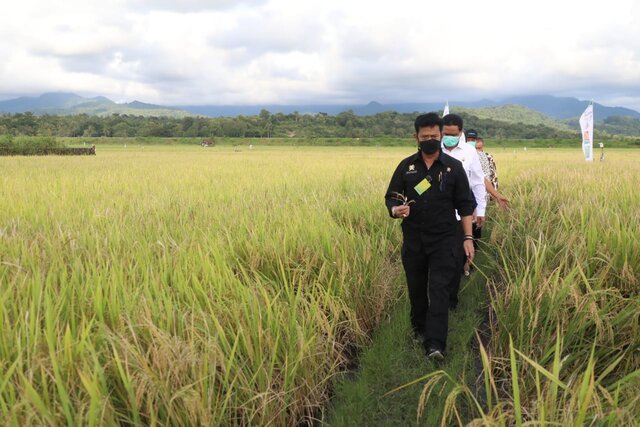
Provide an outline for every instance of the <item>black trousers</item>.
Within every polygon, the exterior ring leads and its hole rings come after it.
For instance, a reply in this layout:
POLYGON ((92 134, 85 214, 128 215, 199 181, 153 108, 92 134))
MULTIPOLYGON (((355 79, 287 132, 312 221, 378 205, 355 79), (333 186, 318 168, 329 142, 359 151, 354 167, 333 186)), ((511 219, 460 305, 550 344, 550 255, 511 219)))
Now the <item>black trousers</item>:
POLYGON ((463 246, 464 238, 464 232, 461 221, 458 221, 456 232, 456 255, 455 259, 456 263, 456 274, 453 275, 449 285, 449 304, 451 308, 455 308, 458 304, 458 295, 466 257, 463 246))
POLYGON ((405 232, 402 250, 402 260, 405 271, 411 308, 410 319, 414 332, 424 336, 426 346, 441 346, 444 350, 446 346, 448 327, 449 296, 450 284, 453 276, 459 275, 458 263, 456 253, 459 240, 455 235, 447 236, 434 241, 433 236, 426 236, 418 232, 414 233, 405 232))

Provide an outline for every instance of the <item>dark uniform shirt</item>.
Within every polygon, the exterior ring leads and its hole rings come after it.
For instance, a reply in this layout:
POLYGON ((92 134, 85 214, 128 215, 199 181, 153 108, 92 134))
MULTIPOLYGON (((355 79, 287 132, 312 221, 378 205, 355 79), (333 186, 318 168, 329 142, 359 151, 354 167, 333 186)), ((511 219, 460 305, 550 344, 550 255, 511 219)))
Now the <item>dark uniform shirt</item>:
POLYGON ((402 221, 403 232, 419 231, 433 239, 450 236, 456 234, 457 220, 455 214, 456 208, 461 216, 471 215, 477 204, 471 194, 468 179, 461 162, 446 154, 440 150, 439 157, 428 170, 420 151, 402 160, 394 172, 385 197, 390 216, 392 207, 402 205, 402 201, 396 199, 397 192, 416 202, 410 204, 410 215, 402 221), (419 190, 427 185, 423 180, 427 181, 431 186, 419 195, 419 190), (422 181, 422 185, 416 188, 422 181))

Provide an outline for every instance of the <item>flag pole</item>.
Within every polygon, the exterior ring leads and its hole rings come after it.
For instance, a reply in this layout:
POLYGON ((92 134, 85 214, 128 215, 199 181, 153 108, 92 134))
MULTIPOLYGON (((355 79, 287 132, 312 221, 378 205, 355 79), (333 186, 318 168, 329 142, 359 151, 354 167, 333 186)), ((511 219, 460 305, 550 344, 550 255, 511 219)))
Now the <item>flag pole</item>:
MULTIPOLYGON (((604 152, 604 144, 601 142, 599 142, 599 146, 601 150, 600 155, 599 161, 601 162, 604 161, 605 157, 604 152)), ((594 105, 594 100, 592 97, 591 102, 591 103, 593 114, 593 121, 595 127, 595 113, 594 109, 595 103, 594 105)), ((593 137, 595 141, 595 134, 593 137)))

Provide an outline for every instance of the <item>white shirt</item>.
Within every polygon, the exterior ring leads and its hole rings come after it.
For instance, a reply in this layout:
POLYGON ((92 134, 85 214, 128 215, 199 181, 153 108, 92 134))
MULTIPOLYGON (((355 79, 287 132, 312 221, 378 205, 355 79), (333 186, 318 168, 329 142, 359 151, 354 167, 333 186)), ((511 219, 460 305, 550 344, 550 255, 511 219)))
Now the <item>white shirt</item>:
POLYGON ((477 204, 476 210, 477 216, 484 217, 486 208, 486 195, 485 178, 476 149, 472 147, 468 143, 460 142, 455 148, 449 149, 442 144, 442 148, 443 152, 453 157, 462 162, 463 167, 467 174, 470 186, 477 204))

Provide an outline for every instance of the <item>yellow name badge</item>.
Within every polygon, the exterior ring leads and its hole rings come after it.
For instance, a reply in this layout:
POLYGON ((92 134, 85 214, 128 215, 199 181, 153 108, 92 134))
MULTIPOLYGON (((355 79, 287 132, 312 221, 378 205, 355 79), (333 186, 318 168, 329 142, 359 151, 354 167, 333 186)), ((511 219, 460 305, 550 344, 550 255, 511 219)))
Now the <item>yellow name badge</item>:
POLYGON ((420 195, 422 194, 430 188, 431 184, 425 179, 422 180, 422 181, 417 184, 414 188, 416 192, 420 195))

